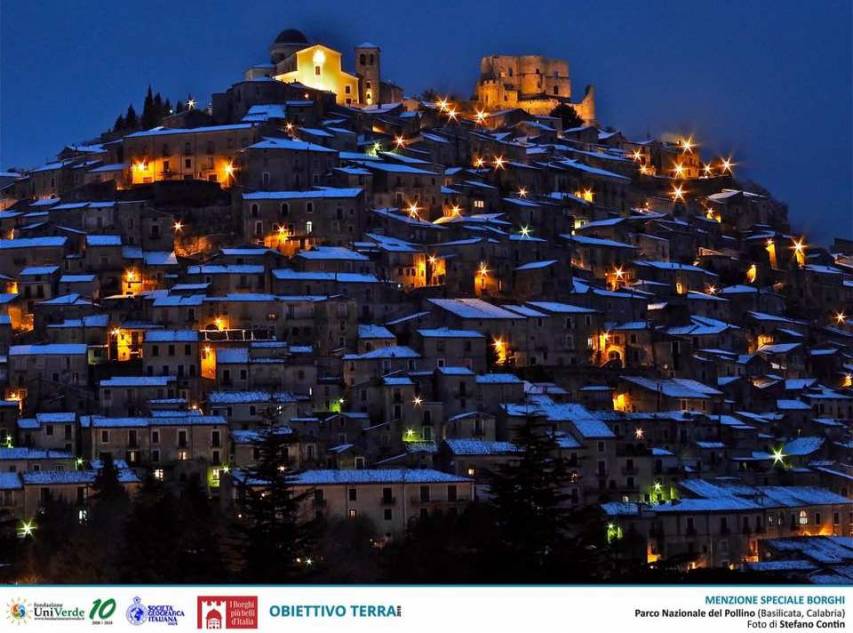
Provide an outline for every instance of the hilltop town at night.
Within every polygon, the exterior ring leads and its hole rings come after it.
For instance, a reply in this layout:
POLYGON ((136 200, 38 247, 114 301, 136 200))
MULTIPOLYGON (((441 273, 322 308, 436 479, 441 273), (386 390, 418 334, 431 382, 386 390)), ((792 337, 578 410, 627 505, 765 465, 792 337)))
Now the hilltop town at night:
POLYGON ((618 99, 618 87, 575 85, 571 60, 482 50, 483 58, 457 61, 480 72, 468 94, 409 89, 410 77, 386 77, 382 40, 339 51, 299 29, 272 30, 255 64, 211 94, 161 95, 156 81, 139 80, 139 100, 124 111, 105 111, 101 135, 57 139, 55 159, 26 169, 6 153, 0 183, 0 578, 7 583, 760 583, 849 584, 853 579, 853 240, 820 243, 805 233, 773 191, 742 175, 737 152, 710 152, 715 140, 688 133, 635 137, 599 115, 603 99, 618 99))

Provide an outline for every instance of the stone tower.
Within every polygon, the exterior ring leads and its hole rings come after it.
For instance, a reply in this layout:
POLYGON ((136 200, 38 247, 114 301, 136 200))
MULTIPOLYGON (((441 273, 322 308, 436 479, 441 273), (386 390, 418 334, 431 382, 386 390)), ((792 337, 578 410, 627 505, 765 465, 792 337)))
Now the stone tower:
POLYGON ((360 77, 359 90, 359 102, 366 105, 373 105, 381 102, 380 87, 380 48, 372 43, 367 42, 355 47, 355 62, 356 74, 360 77))

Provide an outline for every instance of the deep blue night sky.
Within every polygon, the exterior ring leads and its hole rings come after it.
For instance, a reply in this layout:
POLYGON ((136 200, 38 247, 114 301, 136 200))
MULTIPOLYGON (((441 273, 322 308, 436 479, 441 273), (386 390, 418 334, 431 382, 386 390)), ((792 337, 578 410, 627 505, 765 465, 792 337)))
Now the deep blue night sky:
POLYGON ((383 47, 382 72, 412 95, 428 87, 470 96, 481 56, 490 53, 539 53, 568 58, 576 96, 588 82, 597 85, 599 120, 636 137, 668 131, 693 133, 708 149, 734 152, 738 173, 757 180, 790 205, 792 224, 815 240, 827 241, 834 235, 853 237, 853 54, 851 47, 852 4, 850 0, 620 1, 598 2, 493 0, 489 2, 348 2, 267 0, 182 2, 159 0, 125 3, 95 0, 0 0, 0 168, 34 166, 53 156, 66 143, 84 140, 104 130, 132 100, 139 111, 148 83, 174 101, 191 93, 202 103, 237 79, 249 64, 268 61, 267 47, 280 29, 290 26, 345 52, 345 67, 352 69, 352 46, 367 39, 383 47))

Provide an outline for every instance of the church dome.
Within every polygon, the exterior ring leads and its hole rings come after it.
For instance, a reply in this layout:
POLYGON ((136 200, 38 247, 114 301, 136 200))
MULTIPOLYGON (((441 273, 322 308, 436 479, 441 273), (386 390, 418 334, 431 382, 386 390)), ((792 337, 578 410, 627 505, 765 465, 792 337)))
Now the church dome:
POLYGON ((285 29, 279 33, 274 42, 276 44, 307 44, 308 42, 307 38, 301 31, 294 29, 285 29))

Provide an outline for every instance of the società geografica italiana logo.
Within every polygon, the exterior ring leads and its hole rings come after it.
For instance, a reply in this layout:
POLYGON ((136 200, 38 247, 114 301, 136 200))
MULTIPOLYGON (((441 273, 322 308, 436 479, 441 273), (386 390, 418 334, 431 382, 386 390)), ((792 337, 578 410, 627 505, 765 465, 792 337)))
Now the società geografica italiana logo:
POLYGON ((135 596, 131 605, 127 608, 125 613, 127 621, 132 625, 139 626, 148 623, 154 624, 177 625, 185 615, 185 611, 170 604, 151 604, 147 605, 143 603, 140 597, 135 596))
POLYGON ((21 598, 15 598, 8 603, 6 609, 6 620, 12 624, 20 625, 28 622, 32 620, 32 608, 29 602, 21 598))

